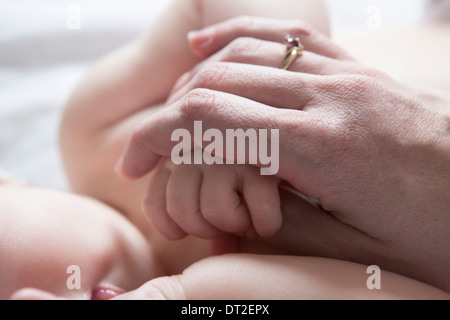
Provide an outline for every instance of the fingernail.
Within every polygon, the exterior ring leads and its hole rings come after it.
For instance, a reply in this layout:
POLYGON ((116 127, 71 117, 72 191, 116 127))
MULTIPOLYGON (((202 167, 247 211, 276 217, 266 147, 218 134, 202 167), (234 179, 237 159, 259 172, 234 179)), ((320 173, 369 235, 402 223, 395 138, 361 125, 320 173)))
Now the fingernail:
POLYGON ((122 167, 124 162, 124 158, 122 155, 119 160, 117 162, 114 168, 114 172, 119 176, 123 178, 122 171, 122 167))
POLYGON ((209 29, 204 29, 202 30, 192 31, 188 33, 187 37, 189 42, 194 44, 197 45, 201 45, 206 41, 210 40, 212 33, 209 29))
POLYGON ((212 30, 208 29, 202 29, 204 30, 196 31, 192 31, 188 33, 187 37, 190 45, 192 49, 193 53, 202 58, 204 58, 206 54, 206 49, 211 45, 213 38, 212 36, 213 34, 212 30))
POLYGON ((193 42, 199 32, 197 31, 191 31, 187 34, 187 38, 189 42, 189 43, 193 42))

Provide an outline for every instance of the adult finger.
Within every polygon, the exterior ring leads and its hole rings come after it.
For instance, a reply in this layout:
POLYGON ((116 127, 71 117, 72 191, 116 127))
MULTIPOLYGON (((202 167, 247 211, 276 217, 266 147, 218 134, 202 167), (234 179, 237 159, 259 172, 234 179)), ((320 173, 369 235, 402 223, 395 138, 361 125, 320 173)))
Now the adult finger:
POLYGON ((212 239, 219 231, 204 219, 200 211, 200 190, 202 187, 202 173, 196 169, 195 165, 182 165, 177 166, 173 165, 173 170, 167 185, 167 211, 169 215, 183 231, 191 235, 206 239, 212 239))
POLYGON ((330 39, 330 38, 316 30, 312 26, 305 22, 300 20, 284 20, 243 16, 225 21, 198 31, 191 32, 188 36, 193 53, 202 58, 206 58, 223 48, 228 44, 235 39, 243 37, 251 37, 274 42, 283 43, 284 37, 289 34, 295 37, 299 37, 307 50, 315 53, 335 59, 352 60, 350 56, 330 39))
MULTIPOLYGON (((224 48, 196 66, 179 79, 172 90, 172 94, 203 72, 212 68, 217 65, 216 62, 229 62, 270 67, 280 69, 282 60, 286 54, 286 47, 282 44, 251 38, 239 38, 234 40, 224 48)), ((304 51, 302 55, 295 59, 289 68, 290 72, 299 72, 320 75, 327 75, 361 73, 361 66, 351 61, 347 61, 337 60, 308 51, 304 51)), ((228 75, 224 75, 223 80, 228 80, 228 75)), ((245 80, 249 81, 252 77, 246 76, 245 80)), ((242 69, 245 66, 239 65, 242 69)))
POLYGON ((178 240, 187 236, 187 235, 173 220, 168 214, 166 201, 167 195, 166 191, 168 182, 170 177, 170 171, 161 165, 159 169, 156 170, 150 180, 146 194, 142 204, 144 214, 148 217, 154 227, 163 235, 169 239, 174 240, 178 240))
POLYGON ((317 147, 309 145, 317 134, 316 121, 317 117, 306 112, 294 110, 278 109, 237 96, 225 93, 202 89, 197 89, 192 91, 175 104, 142 123, 140 127, 134 131, 116 168, 116 172, 124 178, 133 179, 139 178, 152 170, 158 163, 161 156, 166 157, 170 156, 174 147, 178 145, 180 141, 172 141, 172 134, 178 129, 193 142, 196 138, 202 140, 202 133, 197 131, 204 131, 210 129, 216 129, 226 136, 227 129, 257 130, 262 129, 269 131, 267 135, 267 149, 271 148, 272 129, 279 129, 279 150, 281 155, 279 166, 281 177, 291 183, 292 177, 290 169, 300 172, 302 162, 295 155, 304 151, 305 157, 309 151, 317 147), (295 139, 296 145, 296 153, 290 144, 295 139), (194 129, 196 125, 195 121, 200 121, 201 128, 194 129))
POLYGON ((300 76, 297 73, 287 72, 283 70, 253 65, 246 65, 235 63, 216 62, 206 65, 195 74, 190 81, 171 96, 167 103, 172 103, 180 99, 190 91, 197 88, 207 89, 229 93, 255 101, 279 108, 292 109, 302 109, 316 96, 320 95, 320 91, 318 84, 326 80, 307 74, 300 76), (293 83, 302 88, 301 90, 293 90, 293 83))

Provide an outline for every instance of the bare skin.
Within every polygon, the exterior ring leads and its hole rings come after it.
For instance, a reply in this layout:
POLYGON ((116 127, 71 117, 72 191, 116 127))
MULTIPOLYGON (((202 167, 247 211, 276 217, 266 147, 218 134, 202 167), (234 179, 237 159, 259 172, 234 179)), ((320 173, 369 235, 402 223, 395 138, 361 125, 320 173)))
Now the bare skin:
POLYGON ((141 204, 153 173, 133 182, 121 180, 114 172, 114 167, 133 129, 145 119, 166 108, 165 101, 179 77, 199 63, 200 59, 191 54, 187 37, 188 32, 237 15, 252 14, 290 18, 306 18, 314 15, 317 27, 327 33, 328 25, 323 3, 316 1, 287 1, 283 5, 269 0, 263 7, 258 1, 250 1, 230 7, 229 1, 182 1, 175 1, 150 32, 130 45, 115 52, 98 63, 91 71, 74 94, 66 109, 61 129, 61 148, 69 177, 74 191, 99 199, 125 213, 129 218, 149 239, 167 266, 169 274, 176 274, 198 259, 209 255, 209 242, 198 238, 190 237, 167 246, 167 239, 157 232, 142 213, 141 204), (187 246, 197 248, 192 256, 182 254, 187 246), (179 50, 172 50, 171 43, 180 44, 179 50), (284 10, 286 4, 294 9, 289 13, 284 10), (166 65, 163 61, 170 61, 170 69, 166 65), (202 12, 212 12, 203 16, 202 12))
MULTIPOLYGON (((1 237, 0 256, 0 300, 9 299, 17 290, 27 287, 37 288, 70 299, 97 299, 102 288, 107 288, 112 292, 133 290, 144 282, 165 274, 150 245, 142 234, 126 219, 118 212, 94 199, 52 190, 39 190, 34 188, 13 186, 0 183, 0 233, 1 237), (66 283, 72 273, 67 273, 69 266, 78 266, 81 286, 76 290, 70 290, 66 283)), ((40 297, 27 294, 28 299, 40 297)), ((115 295, 108 295, 109 299, 115 295)))
POLYGON ((450 163, 450 139, 448 132, 450 102, 444 97, 401 84, 381 72, 360 64, 339 47, 304 23, 298 23, 299 30, 303 29, 302 40, 310 50, 297 60, 288 73, 276 68, 283 46, 276 42, 277 36, 290 28, 287 21, 250 18, 240 18, 217 24, 190 36, 193 53, 209 59, 182 77, 169 101, 168 109, 146 120, 142 125, 136 128, 117 167, 119 174, 130 179, 137 178, 155 167, 161 157, 168 156, 174 145, 169 136, 177 127, 192 130, 192 122, 202 120, 205 129, 215 128, 224 131, 229 128, 281 128, 280 170, 278 176, 287 181, 296 189, 318 200, 326 211, 338 222, 329 232, 329 237, 341 240, 331 242, 323 249, 323 242, 311 239, 297 230, 290 233, 293 247, 297 246, 297 252, 336 257, 336 250, 330 253, 329 247, 337 249, 339 257, 362 263, 374 258, 389 270, 422 280, 448 290, 449 228, 448 168, 450 163), (349 251, 348 240, 353 236, 360 240, 351 243, 367 244, 349 251), (354 233, 344 231, 352 226, 354 233))
MULTIPOLYGON (((270 2, 274 7, 249 5, 249 8, 267 8, 268 12, 243 9, 238 6, 230 6, 228 1, 213 3, 216 9, 223 5, 223 10, 213 10, 218 15, 208 14, 208 21, 199 18, 199 3, 206 9, 208 1, 178 1, 171 10, 151 32, 127 47, 119 50, 100 62, 91 72, 75 93, 68 106, 62 126, 61 145, 68 173, 75 192, 84 194, 104 202, 126 215, 140 230, 151 244, 167 275, 177 275, 195 262, 209 255, 209 242, 191 237, 175 243, 168 241, 154 230, 142 214, 141 203, 153 172, 137 181, 123 181, 115 175, 113 169, 129 137, 137 125, 166 106, 164 102, 178 78, 197 64, 200 60, 191 55, 186 38, 187 32, 238 15, 246 14, 263 15, 286 19, 299 18, 312 21, 319 30, 326 32, 326 17, 319 14, 323 6, 317 1, 304 2, 292 1, 279 5, 280 1, 270 2), (176 42, 186 45, 178 51, 172 50, 167 40, 168 34, 176 42), (285 11, 286 5, 297 10, 285 11), (186 250, 187 247, 196 248, 195 252, 186 250), (165 61, 169 61, 172 68, 167 68, 165 61), (224 10, 231 7, 231 11, 224 10)), ((244 268, 241 275, 235 277, 235 284, 218 286, 217 297, 244 299, 236 294, 235 285, 248 276, 248 272, 268 280, 267 285, 272 281, 267 275, 267 265, 273 266, 273 277, 286 274, 286 268, 292 271, 284 280, 294 279, 283 291, 296 283, 303 283, 310 270, 324 267, 316 275, 330 286, 331 290, 315 292, 312 296, 316 298, 352 298, 359 297, 376 298, 368 292, 365 283, 366 275, 362 275, 365 266, 331 260, 310 259, 296 256, 284 257, 269 255, 275 253, 289 254, 290 249, 283 237, 283 230, 289 229, 290 225, 284 224, 275 242, 289 248, 285 250, 258 242, 243 241, 240 246, 242 252, 263 253, 267 256, 237 255, 208 258, 189 268, 176 282, 181 283, 188 299, 205 298, 194 294, 201 283, 193 281, 194 275, 221 269, 228 275, 234 275, 235 265, 255 266, 249 270, 244 268), (344 283, 333 284, 327 276, 335 273, 346 274, 344 283), (347 295, 342 295, 342 288, 347 285, 355 290, 347 295)), ((425 284, 393 274, 388 274, 389 284, 398 284, 401 289, 395 285, 374 294, 379 298, 449 298, 444 292, 425 284)), ((282 203, 284 215, 306 219, 322 231, 337 222, 292 195, 286 195, 282 203)), ((181 296, 163 295, 173 284, 171 277, 150 282, 147 287, 132 293, 144 298, 162 297, 176 298, 181 296)), ((244 282, 249 298, 265 298, 265 295, 255 296, 255 292, 260 292, 260 284, 244 282)), ((319 235, 310 230, 303 230, 311 235, 310 241, 323 240, 332 241, 325 234, 319 235)), ((289 298, 307 298, 311 288, 303 287, 303 291, 295 291, 289 298)), ((306 244, 302 250, 307 254, 308 248, 306 244)), ((335 257, 340 253, 329 253, 335 257)), ((348 242, 354 241, 350 235, 348 242)), ((357 243, 363 247, 365 243, 357 243)))

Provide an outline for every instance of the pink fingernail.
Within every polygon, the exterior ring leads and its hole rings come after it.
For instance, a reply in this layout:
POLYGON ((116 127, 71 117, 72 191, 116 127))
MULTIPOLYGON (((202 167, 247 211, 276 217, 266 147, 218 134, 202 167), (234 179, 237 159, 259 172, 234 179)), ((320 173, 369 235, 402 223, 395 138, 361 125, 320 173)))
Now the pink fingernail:
POLYGON ((189 43, 193 42, 197 36, 197 34, 200 32, 198 31, 192 31, 188 33, 187 36, 189 43))
POLYGON ((207 41, 211 39, 212 34, 211 30, 207 29, 203 29, 203 30, 189 32, 187 36, 190 43, 192 43, 196 45, 201 45, 207 41))
POLYGON ((213 36, 213 32, 209 29, 203 29, 205 30, 197 31, 192 31, 188 33, 187 37, 190 45, 193 51, 193 53, 202 58, 203 58, 207 55, 205 53, 207 49, 211 44, 213 39, 212 34, 213 36))
POLYGON ((124 157, 122 155, 119 160, 117 162, 114 168, 114 171, 119 177, 124 178, 122 173, 122 169, 124 161, 124 157))

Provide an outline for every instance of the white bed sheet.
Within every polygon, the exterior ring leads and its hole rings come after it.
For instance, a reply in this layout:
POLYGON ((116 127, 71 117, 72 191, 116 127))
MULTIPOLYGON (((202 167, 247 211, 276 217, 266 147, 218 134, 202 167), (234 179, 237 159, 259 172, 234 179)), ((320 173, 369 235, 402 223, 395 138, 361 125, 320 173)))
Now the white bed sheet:
MULTIPOLYGON (((58 151, 57 134, 61 110, 70 94, 89 66, 102 55, 134 38, 151 25, 155 19, 170 1, 167 0, 0 0, 0 166, 17 176, 27 179, 32 186, 48 188, 66 189, 67 185, 58 151), (77 19, 73 20, 74 11, 68 12, 69 8, 74 5, 80 9, 80 29, 69 29, 67 23, 70 18, 70 27, 76 26, 77 19)), ((334 28, 341 28, 359 26, 364 27, 368 18, 367 8, 375 4, 382 10, 382 23, 407 25, 416 23, 421 18, 426 0, 327 0, 330 6, 331 21, 334 28)))

